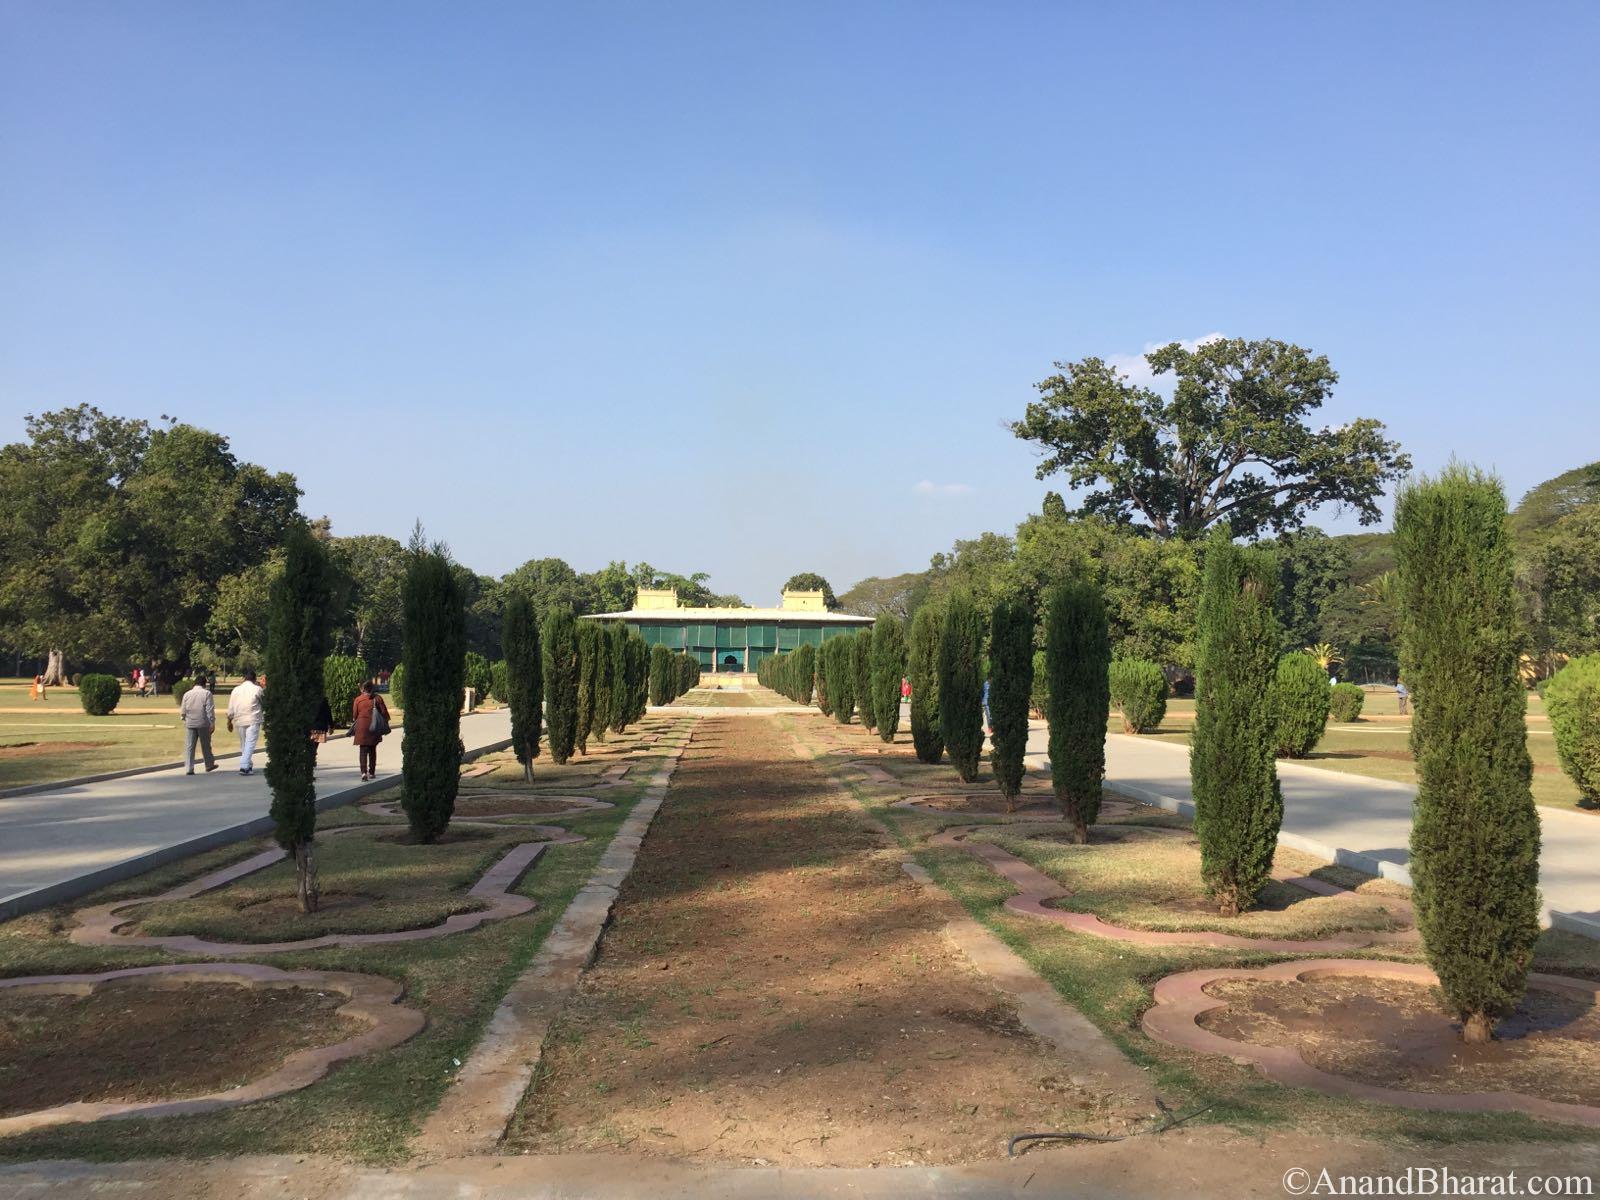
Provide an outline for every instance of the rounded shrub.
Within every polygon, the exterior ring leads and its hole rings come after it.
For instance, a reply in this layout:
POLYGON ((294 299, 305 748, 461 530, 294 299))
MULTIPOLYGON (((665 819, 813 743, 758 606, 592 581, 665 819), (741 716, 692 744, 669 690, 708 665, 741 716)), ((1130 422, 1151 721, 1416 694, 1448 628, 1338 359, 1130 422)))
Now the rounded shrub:
POLYGON ((1344 722, 1353 722, 1358 720, 1364 706, 1365 691, 1357 685, 1342 682, 1333 686, 1330 692, 1330 713, 1333 719, 1344 722))
POLYGON ((1278 752, 1281 757, 1305 758, 1322 738, 1329 713, 1331 688, 1325 669, 1308 654, 1296 651, 1279 660, 1275 678, 1274 694, 1277 710, 1278 752))
POLYGON ((89 715, 97 716, 110 715, 119 703, 122 693, 120 681, 114 676, 107 674, 85 674, 80 678, 78 686, 80 699, 84 712, 89 715))
POLYGON ((492 670, 489 662, 485 656, 475 651, 468 651, 465 656, 464 675, 466 686, 473 689, 477 700, 481 701, 490 696, 493 688, 492 670))
POLYGON ((342 655, 329 655, 323 660, 322 675, 324 692, 335 726, 342 727, 350 725, 353 717, 353 705, 363 683, 369 678, 368 667, 365 661, 357 657, 342 655))
POLYGON ((172 688, 172 693, 175 704, 181 705, 184 696, 192 687, 196 686, 197 680, 193 679, 186 679, 175 682, 172 688))
POLYGON ((391 706, 403 709, 405 705, 404 696, 404 678, 405 668, 404 663, 397 663, 393 669, 388 680, 388 701, 391 706))
POLYGON ((1167 681, 1159 665, 1148 660, 1132 659, 1118 659, 1111 663, 1109 674, 1111 701, 1119 709, 1124 732, 1134 734, 1149 732, 1159 726, 1165 715, 1168 689, 1167 681))
POLYGON ((1545 700, 1561 766, 1579 789, 1582 806, 1600 808, 1600 655, 1587 655, 1572 660, 1547 682, 1545 700))

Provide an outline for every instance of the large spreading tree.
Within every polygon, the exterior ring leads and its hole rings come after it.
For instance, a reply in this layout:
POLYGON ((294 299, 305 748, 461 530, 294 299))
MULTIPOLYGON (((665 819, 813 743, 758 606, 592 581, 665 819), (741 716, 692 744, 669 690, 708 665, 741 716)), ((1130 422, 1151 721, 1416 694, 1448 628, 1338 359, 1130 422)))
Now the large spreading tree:
POLYGON ((1037 385, 1040 395, 1011 430, 1043 450, 1039 479, 1063 473, 1072 488, 1092 488, 1081 504, 1085 511, 1143 527, 1160 537, 1194 537, 1223 521, 1241 538, 1298 528, 1310 510, 1325 503, 1352 507, 1365 525, 1378 522, 1384 486, 1409 470, 1410 462, 1375 419, 1359 418, 1337 427, 1312 428, 1309 419, 1329 397, 1338 377, 1326 358, 1282 341, 1218 338, 1190 347, 1174 342, 1144 356, 1155 376, 1174 379, 1171 397, 1138 383, 1099 357, 1057 364, 1058 372, 1037 385))
POLYGON ((830 584, 826 578, 815 572, 802 572, 791 576, 782 587, 783 592, 796 591, 822 591, 825 608, 831 611, 839 608, 839 602, 830 584))

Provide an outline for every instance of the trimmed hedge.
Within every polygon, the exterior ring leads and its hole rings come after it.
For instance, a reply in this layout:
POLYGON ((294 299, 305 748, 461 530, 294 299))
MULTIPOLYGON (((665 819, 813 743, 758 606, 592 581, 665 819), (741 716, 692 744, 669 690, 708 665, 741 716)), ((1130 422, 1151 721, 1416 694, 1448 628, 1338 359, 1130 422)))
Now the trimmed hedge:
POLYGON ((1277 706, 1277 750, 1280 757, 1305 758, 1323 736, 1330 709, 1330 686, 1328 676, 1323 666, 1308 653, 1296 652, 1281 657, 1277 666, 1274 682, 1274 700, 1277 706))
POLYGON ((80 702, 85 713, 94 716, 110 715, 116 708, 122 696, 122 687, 119 679, 110 674, 92 674, 81 675, 78 685, 80 702))
POLYGON ((1109 677, 1111 702, 1119 709, 1124 733, 1141 734, 1157 728, 1164 718, 1167 701, 1168 685, 1160 666, 1154 662, 1138 659, 1117 659, 1110 664, 1109 677))
POLYGON ((476 700, 481 702, 489 698, 493 689, 492 670, 489 662, 484 655, 474 651, 468 651, 464 657, 464 676, 465 686, 474 690, 476 700))
POLYGON ((1333 686, 1330 691, 1330 714, 1333 719, 1343 722, 1353 722, 1359 719, 1364 706, 1365 692, 1359 685, 1341 682, 1333 686))
POLYGON ((353 705, 362 685, 369 677, 367 662, 359 658, 343 655, 329 655, 322 662, 322 686, 335 726, 339 728, 349 727, 353 718, 353 705))
POLYGON ((172 694, 175 704, 181 706, 184 695, 197 684, 197 679, 185 679, 174 682, 172 689, 172 694))
POLYGON ((1584 807, 1600 807, 1600 655, 1587 655, 1572 660, 1547 682, 1544 697, 1561 766, 1577 787, 1584 807))
POLYGON ((388 682, 388 701, 391 707, 404 709, 405 705, 404 696, 404 678, 405 670, 404 663, 397 663, 391 672, 388 682))

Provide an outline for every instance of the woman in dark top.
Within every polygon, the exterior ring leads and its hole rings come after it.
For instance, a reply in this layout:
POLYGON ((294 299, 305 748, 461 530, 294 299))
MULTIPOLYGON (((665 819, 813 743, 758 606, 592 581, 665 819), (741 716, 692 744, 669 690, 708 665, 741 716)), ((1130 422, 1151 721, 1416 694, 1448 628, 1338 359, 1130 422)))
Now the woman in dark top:
POLYGON ((364 683, 352 707, 352 732, 353 740, 359 749, 362 782, 374 778, 376 774, 376 750, 384 734, 373 730, 373 715, 375 711, 381 714, 381 726, 386 730, 389 724, 389 713, 383 698, 377 695, 373 684, 370 680, 364 683))

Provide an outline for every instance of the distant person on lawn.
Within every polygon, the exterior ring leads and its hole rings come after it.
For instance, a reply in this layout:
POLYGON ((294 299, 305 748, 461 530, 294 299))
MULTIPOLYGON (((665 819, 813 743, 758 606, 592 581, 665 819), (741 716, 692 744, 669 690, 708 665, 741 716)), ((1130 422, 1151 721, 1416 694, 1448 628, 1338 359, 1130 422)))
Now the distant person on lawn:
POLYGON ((203 678, 186 691, 180 703, 180 711, 185 732, 184 762, 187 775, 194 775, 194 754, 197 741, 201 749, 205 771, 209 773, 217 768, 212 749, 212 736, 215 726, 215 707, 213 694, 203 685, 203 678))
POLYGON ((32 691, 32 700, 37 702, 46 700, 46 686, 43 674, 39 674, 35 676, 32 691))
POLYGON ((1409 694, 1408 690, 1402 681, 1397 681, 1395 690, 1398 706, 1398 713, 1401 715, 1408 715, 1408 704, 1409 694))
POLYGON ((235 686, 231 694, 227 710, 229 730, 238 732, 241 749, 241 759, 239 773, 247 776, 253 773, 253 755, 257 745, 262 719, 261 697, 263 689, 256 681, 255 671, 246 671, 242 682, 235 686))
POLYGON ((375 777, 377 748, 383 737, 390 730, 390 715, 384 700, 376 692, 374 683, 369 680, 362 684, 361 689, 352 706, 352 739, 358 748, 361 780, 366 781, 375 777))

